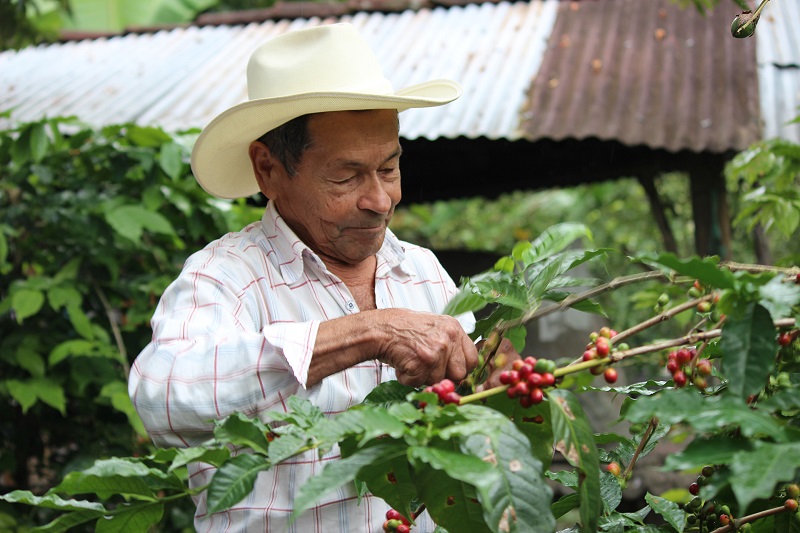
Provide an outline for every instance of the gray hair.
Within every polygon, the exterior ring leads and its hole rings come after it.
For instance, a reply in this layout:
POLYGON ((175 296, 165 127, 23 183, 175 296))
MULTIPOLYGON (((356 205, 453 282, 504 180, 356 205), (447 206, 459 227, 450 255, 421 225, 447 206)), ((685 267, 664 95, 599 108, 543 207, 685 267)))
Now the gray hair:
POLYGON ((308 122, 311 114, 306 114, 295 118, 267 132, 256 140, 266 146, 278 161, 282 164, 289 175, 293 176, 297 175, 297 166, 301 161, 304 152, 312 143, 308 129, 308 122))

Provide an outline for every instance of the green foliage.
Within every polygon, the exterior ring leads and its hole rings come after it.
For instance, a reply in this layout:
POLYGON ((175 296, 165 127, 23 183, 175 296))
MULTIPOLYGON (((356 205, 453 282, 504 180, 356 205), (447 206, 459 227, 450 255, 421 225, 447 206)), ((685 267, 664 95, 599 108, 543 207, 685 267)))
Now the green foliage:
POLYGON ((0 469, 21 488, 38 488, 31 483, 52 483, 53 477, 101 456, 129 454, 143 446, 147 437, 127 394, 127 374, 130 361, 150 339, 149 320, 162 289, 176 276, 188 253, 223 233, 258 218, 261 213, 242 204, 211 201, 190 176, 187 161, 193 134, 169 135, 158 129, 127 125, 94 130, 72 119, 47 119, 0 132, 0 164, 4 170, 0 188, 0 210, 4 214, 0 230, 0 403, 0 469))
POLYGON ((778 139, 773 139, 755 145, 737 155, 726 167, 726 175, 733 188, 740 191, 738 213, 734 220, 734 224, 741 225, 749 231, 759 224, 767 231, 774 231, 787 238, 796 235, 800 222, 800 146, 778 139))
MULTIPOLYGON (((328 419, 306 399, 288 398, 289 412, 267 413, 267 421, 282 423, 274 426, 236 414, 216 423, 213 441, 189 450, 161 450, 145 457, 100 460, 85 470, 71 473, 41 497, 19 490, 0 497, 7 502, 63 511, 45 530, 63 531, 75 524, 96 523, 98 528, 143 532, 160 519, 164 504, 191 494, 180 473, 188 461, 202 460, 220 467, 207 488, 209 510, 216 513, 234 505, 251 491, 258 473, 309 449, 324 453, 338 444, 343 456, 302 487, 295 501, 295 515, 309 509, 321 496, 347 483, 371 492, 410 519, 423 506, 443 531, 553 532, 557 519, 577 510, 575 531, 649 531, 672 532, 695 531, 699 519, 707 530, 720 520, 710 504, 765 529, 794 520, 783 505, 786 483, 797 482, 800 452, 799 416, 800 348, 797 325, 800 314, 800 287, 796 282, 799 270, 730 270, 713 258, 680 260, 670 253, 639 258, 657 270, 639 277, 642 281, 660 275, 666 283, 679 285, 698 280, 700 302, 724 292, 734 314, 724 320, 709 310, 699 310, 685 337, 632 349, 614 347, 609 356, 557 368, 553 374, 559 378, 620 362, 642 353, 655 353, 682 346, 696 347, 698 354, 686 371, 699 378, 694 368, 703 351, 714 359, 713 384, 679 385, 672 381, 654 381, 591 389, 623 396, 619 419, 641 426, 631 438, 613 433, 595 434, 578 398, 585 388, 566 379, 549 388, 543 401, 526 408, 507 394, 508 384, 477 392, 467 383, 481 383, 481 367, 459 389, 463 394, 458 404, 441 404, 431 389, 417 390, 392 381, 379 386, 358 406, 328 419), (618 511, 631 470, 675 430, 692 437, 681 452, 668 456, 665 469, 703 472, 697 500, 691 500, 686 488, 644 496, 645 506, 632 514, 618 511), (568 492, 555 502, 545 478, 562 485, 568 492), (626 470, 618 476, 604 471, 601 463, 616 461, 626 470), (567 469, 553 470, 554 451, 566 460, 567 469), (776 328, 793 336, 791 342, 776 343, 776 328), (253 452, 231 457, 228 448, 249 447, 253 452), (93 495, 88 499, 73 499, 80 494, 93 495)), ((563 287, 574 286, 569 270, 585 261, 607 257, 609 251, 575 248, 575 240, 591 236, 584 225, 566 224, 550 228, 533 241, 519 245, 492 270, 466 280, 450 311, 455 313, 490 306, 495 308, 482 325, 486 340, 481 355, 488 358, 497 335, 538 314, 542 302, 563 287)), ((606 284, 559 301, 572 305, 614 285, 606 284)), ((627 333, 609 333, 615 344, 645 329, 644 325, 627 333)), ((666 321, 671 309, 661 309, 666 321)))

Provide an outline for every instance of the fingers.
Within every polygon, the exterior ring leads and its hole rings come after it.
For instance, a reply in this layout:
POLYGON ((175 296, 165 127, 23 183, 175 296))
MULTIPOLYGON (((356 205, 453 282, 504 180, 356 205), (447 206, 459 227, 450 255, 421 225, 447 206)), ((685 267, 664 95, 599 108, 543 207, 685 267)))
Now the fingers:
POLYGON ((386 331, 390 333, 379 358, 396 369, 397 380, 402 384, 414 386, 437 383, 446 377, 456 381, 462 380, 478 364, 478 354, 477 349, 456 319, 448 316, 416 312, 408 310, 393 310, 389 320, 386 324, 386 331))

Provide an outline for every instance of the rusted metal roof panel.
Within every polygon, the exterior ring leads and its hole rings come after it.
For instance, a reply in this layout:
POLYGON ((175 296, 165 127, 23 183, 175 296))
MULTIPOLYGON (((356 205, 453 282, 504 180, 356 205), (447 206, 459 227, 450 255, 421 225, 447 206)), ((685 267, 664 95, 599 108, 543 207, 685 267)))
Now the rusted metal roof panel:
POLYGON ((73 114, 90 123, 100 125, 130 122, 160 125, 170 130, 203 126, 224 109, 246 100, 245 66, 252 51, 264 41, 287 30, 343 20, 352 22, 372 45, 388 77, 397 88, 439 77, 457 79, 464 87, 464 94, 459 101, 444 107, 405 111, 401 117, 401 133, 405 138, 478 137, 518 139, 519 117, 531 79, 535 76, 557 13, 558 0, 533 0, 529 2, 503 2, 386 13, 359 13, 338 18, 316 18, 270 21, 239 26, 211 26, 180 28, 148 34, 132 34, 0 53, 0 109, 14 108, 13 119, 24 121, 49 116, 73 114))
POLYGON ((800 17, 800 1, 776 1, 768 4, 757 26, 756 36, 761 108, 765 138, 781 137, 800 144, 800 123, 790 124, 789 121, 800 114, 800 32, 796 27, 800 17))
POLYGON ((731 149, 742 149, 761 137, 755 50, 755 39, 733 39, 730 34, 732 12, 719 6, 705 17, 692 8, 682 10, 668 0, 591 0, 582 2, 562 3, 540 71, 531 88, 529 103, 523 118, 526 138, 617 140, 631 146, 642 145, 660 149, 722 152, 731 149))

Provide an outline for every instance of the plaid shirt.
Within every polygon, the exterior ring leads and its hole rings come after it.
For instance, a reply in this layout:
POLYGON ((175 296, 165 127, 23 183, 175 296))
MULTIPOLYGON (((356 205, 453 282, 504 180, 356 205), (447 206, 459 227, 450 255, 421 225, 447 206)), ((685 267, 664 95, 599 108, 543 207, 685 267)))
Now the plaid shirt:
MULTIPOLYGON (((270 202, 261 221, 225 236, 190 257, 181 274, 164 293, 152 319, 153 339, 134 362, 129 383, 130 396, 153 441, 160 446, 196 446, 211 437, 212 421, 236 412, 263 419, 268 411, 286 409, 285 399, 293 395, 308 399, 330 416, 359 403, 377 384, 396 378, 393 369, 373 359, 328 377, 310 389, 305 386, 319 322, 359 312, 350 291, 288 227, 270 202)), ((295 492, 330 461, 341 457, 337 446, 321 458, 314 450, 289 460, 259 475, 252 493, 230 509, 213 515, 206 512, 205 491, 196 498, 195 526, 198 532, 381 532, 388 506, 381 500, 368 495, 359 502, 352 483, 340 488, 290 524, 295 492)), ((375 294, 377 308, 405 308, 439 313, 457 289, 430 250, 401 242, 388 230, 376 264, 375 294)), ((209 483, 216 469, 207 464, 195 463, 189 469, 191 487, 209 483)), ((414 530, 423 533, 435 528, 425 513, 414 530)), ((468 332, 475 324, 471 315, 461 320, 468 332)))

